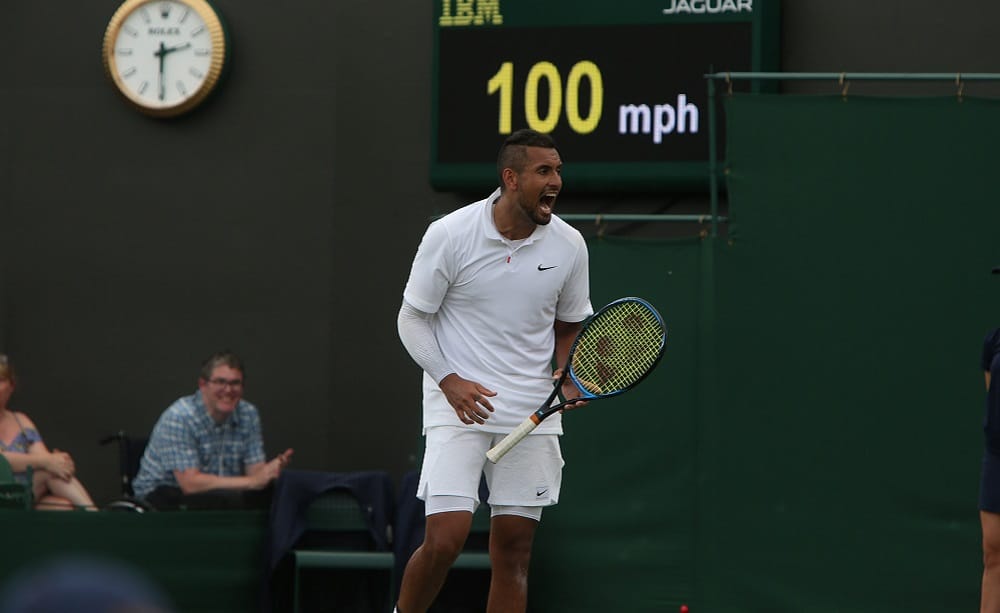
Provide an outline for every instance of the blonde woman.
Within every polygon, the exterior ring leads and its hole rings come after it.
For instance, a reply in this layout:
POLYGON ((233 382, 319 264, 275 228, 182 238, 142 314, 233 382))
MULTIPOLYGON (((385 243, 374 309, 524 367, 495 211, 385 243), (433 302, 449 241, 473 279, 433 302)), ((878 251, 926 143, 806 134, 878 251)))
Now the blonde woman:
POLYGON ((75 476, 75 465, 69 454, 58 450, 49 451, 32 420, 23 413, 14 411, 7 406, 17 384, 13 367, 6 355, 0 354, 0 452, 11 466, 19 483, 28 483, 28 466, 32 468, 32 482, 33 498, 36 509, 71 510, 75 508, 95 509, 94 503, 87 491, 75 476))

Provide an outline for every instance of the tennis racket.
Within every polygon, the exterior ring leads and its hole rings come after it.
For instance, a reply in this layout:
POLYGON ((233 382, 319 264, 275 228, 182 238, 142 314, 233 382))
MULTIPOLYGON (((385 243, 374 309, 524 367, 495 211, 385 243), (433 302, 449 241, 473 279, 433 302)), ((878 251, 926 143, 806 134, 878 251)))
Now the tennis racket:
POLYGON ((568 405, 581 400, 603 399, 621 394, 635 386, 651 372, 659 361, 664 351, 667 333, 662 317, 648 302, 633 296, 617 300, 605 306, 587 320, 570 348, 567 363, 547 400, 533 413, 486 454, 488 459, 495 463, 538 426, 543 420, 568 405), (551 405, 568 376, 581 393, 582 397, 551 405))

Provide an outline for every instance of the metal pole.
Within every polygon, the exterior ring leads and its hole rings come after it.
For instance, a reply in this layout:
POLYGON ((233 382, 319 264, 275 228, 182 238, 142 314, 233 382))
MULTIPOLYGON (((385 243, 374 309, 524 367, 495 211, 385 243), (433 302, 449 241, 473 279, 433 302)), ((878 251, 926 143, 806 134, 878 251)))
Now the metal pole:
POLYGON ((713 79, 708 79, 708 105, 709 127, 709 160, 710 204, 711 224, 710 235, 713 239, 717 237, 718 213, 718 188, 716 138, 716 116, 715 83, 713 79))
POLYGON ((839 80, 916 81, 950 81, 954 82, 969 81, 1000 81, 1000 73, 869 73, 847 72, 747 72, 717 72, 704 75, 710 82, 714 80, 785 80, 789 81, 802 80, 839 80))
POLYGON ((596 213, 574 214, 558 214, 561 219, 568 221, 584 221, 593 220, 597 222, 606 221, 637 222, 686 222, 703 223, 714 220, 714 211, 711 215, 683 214, 604 214, 596 213))

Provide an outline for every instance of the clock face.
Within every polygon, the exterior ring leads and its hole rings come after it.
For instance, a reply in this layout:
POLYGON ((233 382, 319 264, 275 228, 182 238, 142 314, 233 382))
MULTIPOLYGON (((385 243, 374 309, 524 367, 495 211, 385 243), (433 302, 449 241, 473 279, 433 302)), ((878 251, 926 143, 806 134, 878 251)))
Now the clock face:
POLYGON ((141 110, 153 115, 170 116, 190 110, 207 96, 218 81, 226 54, 224 34, 218 16, 204 0, 127 0, 113 16, 106 33, 104 44, 104 61, 109 76, 125 97, 141 110))

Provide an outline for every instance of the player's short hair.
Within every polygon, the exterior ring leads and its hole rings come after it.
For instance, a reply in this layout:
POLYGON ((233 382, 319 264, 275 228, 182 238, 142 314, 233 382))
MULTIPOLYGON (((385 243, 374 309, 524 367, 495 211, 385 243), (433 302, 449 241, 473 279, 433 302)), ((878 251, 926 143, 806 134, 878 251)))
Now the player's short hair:
POLYGON ((240 371, 245 379, 246 373, 242 359, 230 350, 226 349, 214 353, 206 359, 201 366, 200 377, 207 381, 211 379, 214 369, 220 366, 227 366, 233 369, 240 371))
POLYGON ((517 172, 522 172, 527 162, 526 147, 538 147, 552 149, 557 149, 554 139, 550 135, 530 129, 520 129, 510 134, 503 143, 500 149, 497 160, 497 168, 500 185, 503 186, 503 172, 504 168, 510 168, 517 172))

